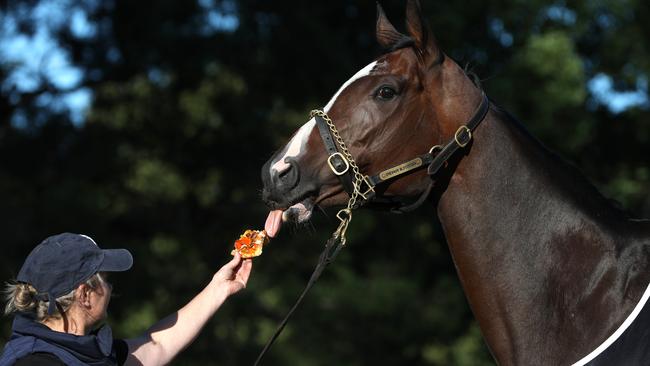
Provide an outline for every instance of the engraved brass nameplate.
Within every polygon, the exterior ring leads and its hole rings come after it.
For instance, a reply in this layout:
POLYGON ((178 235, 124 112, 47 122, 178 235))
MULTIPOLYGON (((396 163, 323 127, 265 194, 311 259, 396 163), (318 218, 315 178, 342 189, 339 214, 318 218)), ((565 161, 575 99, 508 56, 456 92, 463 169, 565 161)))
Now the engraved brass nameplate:
POLYGON ((417 168, 423 165, 423 162, 421 158, 416 158, 392 168, 386 170, 380 173, 379 176, 382 180, 386 180, 401 174, 417 168))

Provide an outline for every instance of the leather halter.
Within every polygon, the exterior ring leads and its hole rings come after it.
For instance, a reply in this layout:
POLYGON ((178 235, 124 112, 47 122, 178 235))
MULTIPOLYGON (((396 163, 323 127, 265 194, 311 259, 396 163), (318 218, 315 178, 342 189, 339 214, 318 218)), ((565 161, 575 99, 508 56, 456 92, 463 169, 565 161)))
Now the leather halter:
MULTIPOLYGON (((384 170, 377 174, 370 176, 364 174, 359 193, 360 199, 358 199, 355 208, 371 203, 373 206, 387 208, 395 212, 405 212, 412 211, 423 203, 429 194, 434 183, 433 178, 441 168, 454 154, 458 150, 463 148, 469 144, 472 138, 472 133, 484 119, 489 109, 489 97, 482 91, 482 101, 471 119, 457 130, 452 138, 445 146, 437 145, 433 146, 429 152, 397 165, 384 170), (420 170, 426 166, 428 175, 433 179, 428 187, 415 202, 407 203, 396 197, 377 196, 376 187, 386 182, 391 181, 401 176, 420 170)), ((326 114, 322 113, 313 115, 321 137, 328 155, 327 163, 334 174, 338 176, 346 192, 352 197, 354 190, 354 175, 350 168, 351 163, 341 152, 336 140, 332 134, 333 125, 327 123, 323 115, 328 118, 326 114)))

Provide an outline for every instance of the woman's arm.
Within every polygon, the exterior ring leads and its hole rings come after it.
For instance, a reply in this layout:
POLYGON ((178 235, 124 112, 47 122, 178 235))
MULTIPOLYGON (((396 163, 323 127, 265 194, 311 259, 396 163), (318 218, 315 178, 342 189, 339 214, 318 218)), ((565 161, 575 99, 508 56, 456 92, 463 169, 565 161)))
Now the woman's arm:
POLYGON ((192 342, 206 323, 229 296, 245 288, 252 268, 252 259, 242 260, 238 253, 234 258, 217 272, 208 286, 204 289, 186 305, 175 313, 168 316, 154 325, 138 338, 126 340, 129 348, 129 353, 125 365, 161 365, 168 364, 175 356, 192 342))

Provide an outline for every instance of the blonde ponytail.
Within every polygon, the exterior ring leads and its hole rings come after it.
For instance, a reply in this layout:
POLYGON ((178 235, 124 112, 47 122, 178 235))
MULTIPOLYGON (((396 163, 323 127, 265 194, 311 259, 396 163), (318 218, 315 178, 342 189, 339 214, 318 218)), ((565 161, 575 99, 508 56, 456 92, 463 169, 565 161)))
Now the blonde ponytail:
MULTIPOLYGON (((52 318, 58 319, 62 316, 61 311, 64 313, 69 310, 75 299, 75 290, 56 299, 56 310, 53 315, 48 315, 48 311, 49 301, 40 299, 37 295, 37 290, 29 284, 17 282, 6 283, 4 291, 4 297, 6 302, 4 314, 8 316, 18 314, 27 316, 39 322, 52 318)), ((103 280, 99 274, 95 274, 89 279, 85 283, 92 288, 96 288, 103 280)))
POLYGON ((5 308, 5 314, 8 315, 18 312, 25 313, 33 312, 38 303, 36 296, 37 292, 33 286, 23 283, 7 283, 5 289, 5 299, 7 302, 5 308))

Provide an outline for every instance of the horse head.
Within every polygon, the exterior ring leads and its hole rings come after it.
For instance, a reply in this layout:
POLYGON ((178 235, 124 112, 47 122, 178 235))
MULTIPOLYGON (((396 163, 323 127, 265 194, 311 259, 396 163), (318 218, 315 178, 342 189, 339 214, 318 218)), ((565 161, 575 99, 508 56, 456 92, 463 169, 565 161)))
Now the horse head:
MULTIPOLYGON (((463 123, 471 118, 481 100, 481 93, 458 65, 445 56, 423 18, 418 0, 408 0, 406 15, 407 34, 401 33, 390 23, 379 4, 376 27, 377 42, 388 51, 370 63, 345 82, 324 107, 321 114, 339 136, 332 135, 338 147, 346 146, 361 175, 371 175, 425 153, 449 140, 463 123)), ((327 207, 345 204, 349 194, 335 172, 346 168, 347 162, 331 159, 324 143, 323 131, 317 125, 318 116, 314 116, 295 133, 287 144, 276 152, 262 167, 263 199, 272 210, 267 221, 266 229, 272 237, 276 234, 282 221, 308 221, 315 206, 327 207)), ((377 188, 375 195, 390 199, 408 200, 423 194, 432 182, 425 169, 420 169, 410 174, 393 177, 377 188)))

